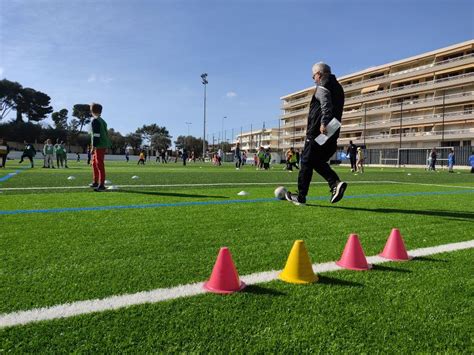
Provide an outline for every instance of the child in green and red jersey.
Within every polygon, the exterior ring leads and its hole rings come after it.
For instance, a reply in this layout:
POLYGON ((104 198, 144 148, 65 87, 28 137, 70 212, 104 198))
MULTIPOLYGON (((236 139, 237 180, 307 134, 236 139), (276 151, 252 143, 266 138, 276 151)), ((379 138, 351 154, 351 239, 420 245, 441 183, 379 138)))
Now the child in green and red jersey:
POLYGON ((91 124, 91 148, 93 155, 92 159, 93 175, 93 181, 90 185, 94 190, 98 192, 106 190, 105 185, 105 176, 106 178, 104 160, 106 149, 111 146, 108 134, 106 122, 101 118, 102 106, 97 103, 93 103, 90 105, 93 118, 91 124))

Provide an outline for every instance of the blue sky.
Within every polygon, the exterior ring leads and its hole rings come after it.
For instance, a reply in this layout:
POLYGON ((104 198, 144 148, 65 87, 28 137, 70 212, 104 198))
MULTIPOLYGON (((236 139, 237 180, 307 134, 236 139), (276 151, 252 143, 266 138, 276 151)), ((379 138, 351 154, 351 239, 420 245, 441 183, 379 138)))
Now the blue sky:
POLYGON ((187 121, 191 135, 203 136, 203 88, 200 78, 201 73, 208 72, 207 103, 208 133, 220 133, 224 116, 224 127, 229 138, 231 128, 248 130, 251 124, 260 127, 265 120, 267 127, 277 125, 281 96, 311 86, 311 67, 314 62, 324 61, 331 65, 335 74, 339 76, 474 38, 474 1, 460 0, 431 1, 401 0, 367 1, 292 0, 259 1, 241 0, 218 1, 126 0, 0 0, 0 76, 51 95, 53 109, 71 108, 76 103, 101 102, 104 107, 103 116, 110 126, 126 135, 144 124, 155 123, 168 128, 174 137, 187 133, 187 121))

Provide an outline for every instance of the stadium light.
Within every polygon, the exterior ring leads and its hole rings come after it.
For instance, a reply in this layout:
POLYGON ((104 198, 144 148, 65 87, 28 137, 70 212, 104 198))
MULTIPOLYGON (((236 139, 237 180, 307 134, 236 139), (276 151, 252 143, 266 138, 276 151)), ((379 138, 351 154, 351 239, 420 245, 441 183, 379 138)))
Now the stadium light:
POLYGON ((187 133, 188 137, 190 133, 189 131, 190 125, 193 123, 189 122, 185 122, 185 123, 187 126, 187 133))
POLYGON ((205 158, 206 144, 206 98, 206 87, 208 83, 207 76, 209 75, 206 73, 204 73, 201 75, 202 83, 204 86, 204 122, 203 127, 204 125, 203 132, 203 151, 202 155, 204 161, 205 158))

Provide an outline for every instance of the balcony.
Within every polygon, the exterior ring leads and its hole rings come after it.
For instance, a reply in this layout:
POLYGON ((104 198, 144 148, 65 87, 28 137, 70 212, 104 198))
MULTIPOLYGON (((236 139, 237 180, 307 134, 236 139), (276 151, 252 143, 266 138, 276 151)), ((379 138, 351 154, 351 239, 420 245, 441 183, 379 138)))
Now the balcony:
MULTIPOLYGON (((443 101, 443 96, 436 96, 428 99, 410 100, 403 102, 403 107, 407 109, 414 109, 421 108, 429 106, 437 106, 442 105, 443 101)), ((445 97, 445 104, 459 103, 473 100, 474 91, 467 91, 465 92, 447 95, 445 97)), ((395 111, 400 109, 400 103, 392 103, 392 104, 376 106, 367 108, 367 114, 377 114, 395 111)), ((362 108, 357 110, 349 111, 343 113, 343 118, 356 117, 364 114, 364 108, 362 108)))
POLYGON ((289 112, 287 112, 281 115, 282 120, 283 119, 288 118, 295 116, 302 115, 306 115, 309 111, 309 107, 306 107, 306 108, 293 111, 289 112))
POLYGON ((353 103, 361 101, 365 101, 379 97, 390 97, 403 94, 405 95, 408 94, 423 91, 434 89, 438 89, 443 87, 462 84, 467 83, 471 83, 474 76, 474 73, 468 73, 455 76, 439 79, 437 79, 421 83, 415 84, 374 92, 353 97, 346 99, 346 103, 353 103))
POLYGON ((427 74, 436 71, 447 69, 458 66, 474 63, 474 54, 468 54, 468 55, 439 62, 408 69, 403 71, 398 72, 389 74, 383 76, 365 80, 363 81, 345 85, 343 85, 345 92, 361 89, 369 85, 382 84, 394 80, 398 80, 406 78, 408 79, 414 74, 418 75, 427 74))
POLYGON ((307 119, 302 119, 298 120, 285 122, 282 126, 283 129, 287 129, 295 127, 306 126, 307 122, 307 119))
MULTIPOLYGON (((443 114, 435 114, 431 115, 417 116, 412 116, 402 117, 402 124, 407 125, 419 123, 421 124, 428 123, 441 122, 443 118, 443 114)), ((367 122, 366 129, 385 128, 394 126, 398 126, 400 122, 400 118, 394 118, 390 119, 367 122)), ((455 121, 460 119, 463 120, 474 119, 474 113, 470 112, 460 111, 445 113, 444 118, 445 122, 455 121)), ((341 130, 344 132, 349 132, 355 130, 359 131, 364 128, 364 122, 360 122, 355 124, 343 125, 341 130)))
POLYGON ((310 103, 311 99, 312 99, 312 95, 310 95, 303 98, 294 101, 284 102, 281 108, 284 109, 286 109, 293 106, 298 105, 296 104, 310 103))

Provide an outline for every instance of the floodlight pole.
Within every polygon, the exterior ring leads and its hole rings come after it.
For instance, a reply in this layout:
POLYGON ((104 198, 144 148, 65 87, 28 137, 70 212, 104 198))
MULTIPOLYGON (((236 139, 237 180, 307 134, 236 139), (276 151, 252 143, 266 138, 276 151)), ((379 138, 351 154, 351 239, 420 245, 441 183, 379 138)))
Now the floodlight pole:
POLYGON ((185 123, 187 126, 187 134, 189 137, 190 131, 189 133, 190 125, 193 123, 189 122, 185 122, 185 123))
POLYGON ((207 78, 208 74, 206 73, 204 73, 201 75, 202 83, 204 86, 204 111, 203 138, 203 159, 205 159, 206 143, 206 89, 208 82, 207 78))
POLYGON ((398 162, 399 168, 401 165, 401 156, 402 138, 402 124, 403 106, 403 98, 401 102, 400 112, 400 116, 399 141, 399 149, 398 158, 398 162))
POLYGON ((228 116, 223 116, 222 120, 221 131, 221 148, 224 152, 224 147, 223 142, 225 141, 224 134, 224 119, 228 118, 226 117, 228 116))

